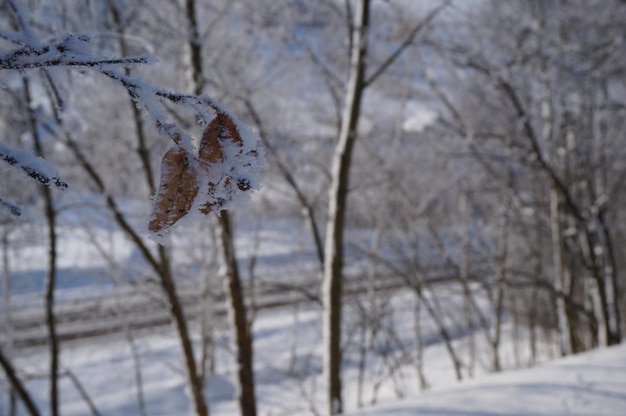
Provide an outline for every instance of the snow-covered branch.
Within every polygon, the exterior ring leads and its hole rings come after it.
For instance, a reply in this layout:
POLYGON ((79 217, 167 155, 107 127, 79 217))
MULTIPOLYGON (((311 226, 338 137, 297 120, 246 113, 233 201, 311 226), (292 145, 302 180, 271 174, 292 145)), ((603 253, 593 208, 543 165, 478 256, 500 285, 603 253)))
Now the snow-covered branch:
MULTIPOLYGON (((16 70, 21 71, 43 67, 45 80, 52 85, 55 97, 60 102, 59 89, 45 69, 51 67, 83 67, 102 74, 124 87, 139 108, 145 111, 152 125, 159 134, 173 141, 175 146, 163 157, 160 188, 155 197, 155 204, 149 228, 155 236, 161 237, 181 218, 192 212, 218 212, 246 199, 239 196, 259 187, 259 174, 263 164, 263 153, 258 136, 238 121, 237 117, 208 96, 198 96, 168 91, 146 83, 137 75, 129 75, 117 69, 121 66, 140 64, 150 64, 156 61, 152 56, 120 57, 100 56, 92 51, 89 36, 65 34, 52 41, 42 42, 30 25, 27 13, 16 0, 8 0, 15 21, 21 30, 17 32, 0 30, 0 37, 16 45, 15 49, 6 51, 0 50, 0 70, 16 70), (163 104, 164 100, 193 111, 204 130, 199 149, 194 149, 194 139, 178 125, 169 121, 168 114, 163 104)), ((52 185, 62 189, 67 187, 50 164, 25 152, 0 145, 0 159, 15 167, 21 168, 27 175, 46 185, 52 185)), ((2 204, 12 212, 18 212, 11 205, 2 204)))
POLYGON ((148 56, 121 58, 98 56, 93 55, 89 47, 89 37, 84 35, 78 36, 67 34, 61 41, 57 41, 37 47, 26 45, 0 54, 0 70, 19 70, 60 66, 69 66, 92 67, 104 65, 119 65, 142 64, 152 63, 153 59, 148 56))
POLYGON ((0 159, 10 165, 20 169, 30 177, 44 185, 51 186, 64 190, 69 186, 60 177, 55 167, 43 159, 35 156, 31 153, 27 151, 10 148, 0 143, 0 159))
POLYGON ((21 208, 13 203, 0 198, 0 206, 6 210, 9 211, 10 214, 14 216, 21 216, 22 212, 21 208))

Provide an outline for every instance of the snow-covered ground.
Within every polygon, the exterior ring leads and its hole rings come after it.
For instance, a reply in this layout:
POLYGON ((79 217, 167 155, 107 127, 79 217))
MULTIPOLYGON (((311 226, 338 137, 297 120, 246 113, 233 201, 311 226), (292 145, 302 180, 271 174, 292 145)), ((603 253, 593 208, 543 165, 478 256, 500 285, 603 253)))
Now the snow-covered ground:
MULTIPOLYGON (((478 352, 473 379, 467 377, 460 383, 456 381, 451 361, 433 323, 424 312, 421 317, 425 377, 432 388, 420 393, 415 367, 414 324, 414 295, 406 289, 388 293, 390 307, 382 324, 393 330, 393 342, 386 343, 386 335, 380 337, 364 365, 364 382, 359 389, 359 348, 363 342, 353 298, 346 300, 345 316, 344 397, 346 410, 351 416, 457 415, 626 415, 626 345, 602 349, 522 370, 512 369, 530 362, 523 333, 514 340, 510 321, 503 325, 501 350, 502 374, 488 374, 489 351, 481 334, 475 334, 478 352)), ((80 383, 101 415, 140 415, 139 396, 143 396, 147 416, 174 416, 191 414, 178 340, 172 328, 132 332, 132 340, 125 334, 66 343, 62 345, 61 413, 65 416, 91 415, 86 399, 68 374, 72 374, 80 383)), ((320 306, 313 304, 258 311, 253 323, 257 396, 260 416, 325 414, 325 386, 322 374, 322 335, 320 306)), ((315 270, 315 261, 304 232, 298 233, 293 223, 277 221, 265 230, 252 226, 242 229, 238 247, 244 263, 256 256, 258 278, 268 275, 280 279, 306 275, 303 271, 315 270)), ((237 415, 233 346, 225 322, 220 321, 215 328, 216 352, 215 374, 205 387, 212 415, 237 415)), ((17 367, 41 409, 46 415, 48 360, 44 347, 10 351, 17 367)), ((85 243, 93 240, 87 235, 66 233, 62 240, 61 277, 74 282, 65 270, 84 276, 89 270, 106 269, 107 263, 95 252, 89 252, 85 243)), ((11 251, 13 271, 20 277, 33 276, 39 282, 44 274, 44 248, 31 242, 11 251)), ((140 265, 127 242, 114 232, 107 237, 95 236, 113 246, 110 256, 125 267, 140 265)), ((61 300, 93 291, 102 291, 107 281, 104 276, 97 280, 68 284, 58 293, 61 300)), ((469 337, 451 321, 450 328, 455 348, 463 362, 468 363, 469 337)), ((460 306, 458 289, 437 287, 437 295, 450 315, 460 306)), ((0 373, 0 415, 8 413, 7 382, 0 373)), ((28 298, 38 296, 40 284, 34 284, 12 300, 23 305, 28 298)), ((554 347, 539 343, 538 359, 544 363, 555 357, 554 347)), ((192 324, 195 335, 201 331, 192 324)))
POLYGON ((423 394, 402 400, 390 400, 360 412, 353 412, 352 416, 376 416, 457 415, 478 416, 507 415, 511 416, 550 415, 618 416, 626 414, 626 345, 622 344, 611 348, 604 348, 586 353, 557 360, 532 369, 512 370, 503 373, 491 375, 457 385, 437 388, 423 394))
MULTIPOLYGON (((409 363, 398 372, 400 389, 406 397, 398 398, 391 382, 385 382, 377 393, 377 404, 370 404, 374 389, 370 380, 363 388, 364 408, 358 409, 356 405, 356 369, 351 356, 346 356, 345 397, 348 414, 355 416, 462 415, 623 415, 626 408, 626 344, 554 361, 531 369, 510 370, 494 375, 478 370, 474 379, 456 383, 443 344, 435 343, 425 349, 425 371, 432 388, 420 394, 416 386, 416 378, 409 363)), ((299 310, 277 310, 261 312, 254 323, 256 374, 259 414, 267 416, 324 414, 324 386, 321 374, 321 337, 320 314, 316 307, 299 310)), ((121 335, 113 338, 81 341, 64 345, 62 359, 63 369, 71 371, 80 381, 102 415, 139 415, 136 365, 129 340, 121 335)), ((178 341, 171 330, 135 334, 133 342, 139 357, 144 398, 148 416, 171 416, 192 414, 185 392, 184 375, 180 359, 178 341)), ((237 415, 232 354, 227 331, 220 331, 217 340, 218 347, 216 373, 206 388, 213 415, 237 415)), ((19 353, 18 365, 32 378, 27 384, 34 393, 41 408, 46 409, 47 381, 36 376, 46 374, 47 361, 44 349, 32 349, 19 353)), ((62 379, 62 414, 69 416, 90 414, 88 407, 69 377, 62 379)), ((459 346, 466 340, 462 338, 457 340, 459 346)), ((0 408, 6 409, 7 403, 0 403, 0 408)))

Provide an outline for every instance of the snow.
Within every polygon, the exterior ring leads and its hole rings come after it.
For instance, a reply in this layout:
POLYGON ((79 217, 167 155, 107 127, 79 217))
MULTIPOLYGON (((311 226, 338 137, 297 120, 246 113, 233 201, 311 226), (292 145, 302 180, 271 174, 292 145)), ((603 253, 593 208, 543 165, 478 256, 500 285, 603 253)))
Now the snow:
MULTIPOLYGON (((487 363, 488 350, 477 333, 479 357, 474 379, 456 383, 450 361, 433 325, 424 312, 422 322, 426 379, 433 388, 420 394, 413 362, 409 360, 399 368, 396 375, 404 398, 398 399, 392 379, 385 375, 381 357, 374 354, 368 360, 366 382, 363 388, 363 410, 357 407, 357 351, 353 342, 346 348, 344 374, 344 408, 351 416, 454 415, 621 415, 626 404, 626 345, 602 349, 529 369, 511 370, 515 365, 510 322, 503 327, 502 363, 507 372, 491 375, 480 363, 487 363), (387 377, 376 392, 373 383, 379 377, 387 377)), ((322 315, 318 305, 307 304, 257 312, 253 325, 259 415, 310 415, 314 410, 323 414, 326 408, 325 383, 323 376, 322 315)), ((79 379, 102 415, 139 414, 135 378, 135 364, 130 344, 125 334, 62 343, 62 372, 69 370, 79 379)), ((172 327, 133 332, 133 340, 140 358, 144 397, 149 415, 191 415, 178 339, 172 327)), ((313 253, 302 250, 309 246, 306 235, 294 221, 276 220, 261 228, 254 222, 239 224, 237 245, 243 265, 248 257, 257 257, 257 275, 284 280, 303 275, 303 270, 317 271, 313 253)), ((92 273, 88 270, 106 269, 107 264, 97 251, 88 248, 88 238, 110 242, 116 263, 138 268, 130 244, 103 224, 93 229, 91 238, 75 226, 66 225, 63 233, 60 278, 72 270, 76 273, 92 273)), ((216 373, 205 387, 212 415, 239 415, 236 399, 236 367, 230 333, 225 322, 215 322, 216 373)), ((27 385, 43 410, 47 405, 47 351, 41 347, 13 351, 18 367, 30 376, 27 385)), ((402 290, 392 297, 393 312, 390 316, 397 334, 407 349, 412 350, 412 294, 402 290)), ((43 273, 44 243, 40 242, 11 254, 13 267, 23 273, 43 273)), ((70 416, 89 414, 84 401, 67 376, 61 380, 62 414, 70 416)), ((70 297, 102 292, 102 288, 89 279, 81 289, 62 289, 58 291, 59 303, 70 297)), ((345 329, 350 332, 358 318, 348 303, 345 309, 345 329)), ((455 333, 454 346, 465 359, 468 338, 455 333)), ((442 287, 437 294, 446 305, 459 305, 453 290, 446 294, 442 287)), ((189 261, 200 255, 176 241, 175 248, 186 253, 189 261)), ((554 351, 540 345, 540 360, 549 360, 554 351)), ((520 362, 525 363, 529 353, 519 346, 520 362)), ((6 406, 6 395, 0 393, 0 413, 6 406)), ((14 302, 24 305, 25 295, 13 297, 14 302)), ((190 328, 196 336, 200 332, 195 322, 190 328)), ((0 375, 0 389, 7 385, 0 375)))
POLYGON ((420 396, 406 400, 389 402, 364 411, 351 413, 354 416, 392 415, 397 416, 432 415, 465 415, 469 416, 512 415, 592 415, 599 416, 622 415, 626 406, 626 344, 609 348, 604 348, 576 356, 571 356, 533 369, 513 370, 481 379, 442 389, 435 389, 420 396))
MULTIPOLYGON (((530 369, 511 370, 515 365, 510 322, 503 327, 502 364, 507 371, 492 375, 479 363, 486 363, 489 354, 480 334, 476 334, 479 357, 474 379, 456 383, 450 360, 433 324, 424 312, 422 319, 425 376, 432 388, 420 394, 413 362, 409 359, 395 373, 404 398, 398 399, 393 381, 385 373, 382 358, 374 354, 368 358, 366 382, 363 388, 363 410, 357 407, 358 352, 353 341, 346 350, 344 358, 344 410, 351 416, 454 415, 621 415, 626 402, 626 345, 603 349, 557 361, 530 369), (380 377, 386 377, 377 391, 373 383, 380 377)), ((314 410, 323 414, 326 408, 325 383, 323 376, 322 315, 319 306, 313 303, 257 312, 253 325, 257 395, 260 415, 310 415, 314 410)), ((139 414, 134 361, 131 346, 125 334, 62 343, 62 373, 69 369, 82 383, 102 415, 139 414)), ((140 359, 143 393, 149 415, 164 416, 191 414, 179 344, 174 329, 166 327, 154 330, 133 331, 133 341, 140 359)), ((251 256, 257 256, 257 274, 275 279, 289 279, 306 269, 317 270, 313 253, 304 251, 307 237, 293 221, 279 220, 260 229, 256 223, 240 224, 238 246, 242 264, 251 256)), ((239 415, 236 398, 236 367, 232 342, 226 322, 218 320, 215 324, 216 356, 216 373, 205 387, 212 415, 239 415)), ((98 252, 86 249, 86 234, 68 229, 64 231, 60 278, 70 270, 81 273, 108 267, 98 252)), ((47 405, 47 351, 43 348, 28 348, 12 352, 18 367, 30 376, 27 385, 43 410, 47 405)), ((408 350, 412 350, 412 294, 401 290, 390 299, 394 310, 389 316, 400 339, 408 350)), ((105 236, 109 231, 103 223, 92 237, 100 241, 110 240, 116 262, 137 268, 129 243, 115 233, 105 236)), ((42 243, 22 250, 18 260, 11 252, 12 264, 23 273, 41 273, 46 253, 42 243)), ((62 414, 69 416, 89 414, 86 404, 68 377, 61 379, 62 414)), ((87 296, 90 292, 102 293, 101 286, 94 286, 58 290, 59 303, 72 296, 87 296)), ((358 318, 348 303, 345 308, 345 329, 350 332, 358 318)), ((465 358, 468 338, 457 334, 454 343, 459 353, 465 358)), ((458 305, 453 290, 448 295, 442 288, 438 294, 447 305, 458 305)), ((540 360, 548 361, 554 350, 539 345, 540 360)), ((187 253, 191 260, 203 252, 194 253, 177 242, 174 247, 187 253)), ((529 353, 518 345, 519 362, 526 362, 529 353)), ((7 407, 6 395, 0 393, 0 412, 7 407)), ((25 295, 14 296, 13 301, 24 306, 25 295)), ((191 326, 197 345, 199 329, 194 322, 191 326)), ((0 375, 0 389, 7 385, 0 375)))
MULTIPOLYGON (((403 399, 394 398, 392 394, 382 393, 378 404, 357 411, 354 405, 354 388, 349 383, 344 387, 347 414, 352 416, 467 415, 481 416, 502 415, 622 415, 626 404, 626 344, 561 359, 532 369, 512 370, 499 374, 483 374, 472 380, 457 384, 447 377, 447 382, 435 382, 432 389, 420 394, 415 390, 403 399)), ((323 393, 325 389, 321 378, 320 315, 316 309, 304 309, 295 314, 288 310, 261 312, 254 324, 258 402, 260 415, 310 415, 312 406, 318 411, 325 409, 323 393), (290 350, 295 334, 291 325, 298 321, 295 365, 290 374, 290 350)), ((93 342, 83 341, 64 345, 62 358, 63 368, 70 369, 80 380, 103 415, 138 414, 134 363, 128 341, 119 336, 93 342)), ((191 408, 185 394, 185 381, 176 338, 169 330, 134 335, 134 340, 142 364, 143 392, 149 415, 164 416, 190 414, 191 408)), ((238 414, 234 381, 234 366, 226 335, 222 333, 218 337, 217 373, 207 385, 206 393, 209 398, 212 414, 228 416, 238 414)), ((87 414, 87 407, 68 378, 62 378, 62 413, 69 416, 87 414)), ((29 350, 21 353, 18 362, 30 374, 44 374, 46 369, 46 353, 41 350, 29 350)), ((426 348, 427 370, 447 372, 442 346, 438 344, 426 348)), ((44 407, 47 390, 45 380, 37 379, 27 383, 34 393, 40 405, 44 407)), ((351 378, 349 369, 346 380, 351 378)))

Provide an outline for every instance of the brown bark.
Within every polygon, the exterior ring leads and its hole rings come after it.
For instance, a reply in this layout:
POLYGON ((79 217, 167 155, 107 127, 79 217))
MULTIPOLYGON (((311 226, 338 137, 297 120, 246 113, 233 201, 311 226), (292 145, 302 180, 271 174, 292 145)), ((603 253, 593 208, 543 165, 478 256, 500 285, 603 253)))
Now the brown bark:
MULTIPOLYGON (((221 247, 222 258, 225 268, 225 283, 229 304, 229 311, 236 346, 240 415, 245 416, 256 416, 256 401, 254 380, 252 336, 247 318, 247 312, 236 257, 234 240, 229 213, 224 211, 218 217, 218 242, 221 247)), ((202 51, 197 23, 196 0, 186 0, 185 8, 189 31, 188 45, 190 54, 190 64, 192 75, 192 85, 193 93, 197 95, 202 94, 204 86, 202 51)), ((200 157, 208 160, 221 154, 221 149, 204 148, 201 142, 200 151, 200 157)), ((212 123, 216 126, 232 123, 231 119, 226 119, 222 124, 212 123)), ((214 137, 218 137, 219 132, 206 131, 214 137)), ((226 115, 218 113, 216 117, 223 117, 226 115)), ((232 134, 232 138, 237 138, 238 134, 232 134)), ((216 139, 211 143, 218 143, 216 139)), ((231 128, 236 132, 236 128, 231 128)))
MULTIPOLYGON (((50 409, 51 416, 59 416, 59 391, 58 387, 59 373, 59 353, 60 349, 56 329, 56 324, 54 312, 56 279, 57 273, 56 265, 57 261, 57 244, 56 213, 50 188, 43 186, 42 191, 44 199, 45 219, 46 217, 48 236, 48 266, 44 304, 45 304, 45 320, 48 331, 50 370, 49 377, 50 381, 49 391, 50 409)), ((32 98, 29 81, 27 77, 23 77, 23 84, 29 120, 29 127, 33 136, 34 148, 36 155, 43 158, 44 154, 40 136, 38 132, 37 120, 33 109, 32 98)))
POLYGON ((40 413, 28 391, 26 389, 22 382, 18 377, 15 370, 10 361, 5 355, 1 348, 0 350, 0 367, 2 367, 7 378, 12 387, 22 401, 28 413, 32 416, 39 416, 40 413))
POLYGON ((365 72, 365 60, 367 53, 367 32, 369 21, 369 0, 358 1, 355 26, 352 36, 351 66, 345 106, 339 138, 335 151, 332 167, 332 179, 330 188, 328 218, 324 253, 325 257, 323 281, 325 356, 325 375, 327 379, 328 399, 328 415, 343 414, 341 376, 341 303, 342 299, 343 235, 346 212, 352 150, 357 137, 357 127, 360 115, 361 102, 365 86, 364 76, 365 72))
POLYGON ((199 375, 193 351, 193 346, 189 335, 189 331, 183 309, 178 295, 176 289, 169 262, 166 256, 164 247, 159 246, 159 252, 161 259, 161 266, 159 275, 162 288, 167 299, 168 307, 171 316, 177 330, 183 353, 189 388, 190 388, 193 402, 194 410, 197 416, 208 416, 209 412, 199 375))
POLYGON ((332 162, 324 256, 323 285, 325 357, 324 366, 328 392, 328 410, 330 415, 343 413, 343 405, 341 389, 341 319, 343 251, 343 236, 347 206, 352 151, 357 138, 357 128, 361 112, 361 104, 364 91, 398 59, 402 53, 435 16, 450 3, 445 2, 431 12, 411 30, 404 42, 373 72, 369 79, 365 78, 369 22, 370 0, 359 0, 353 16, 350 3, 346 2, 348 13, 348 26, 351 31, 350 42, 350 69, 338 141, 336 145, 332 162))
MULTIPOLYGON (((161 245, 158 250, 158 258, 153 255, 143 241, 128 224, 123 215, 119 210, 114 200, 109 195, 106 202, 115 214, 116 221, 138 247, 148 262, 157 274, 167 301, 170 316, 178 333, 184 360, 187 378, 194 410, 197 416, 208 416, 209 412, 195 358, 190 333, 181 303, 177 292, 168 257, 165 249, 161 245)), ((153 194, 155 193, 155 181, 150 159, 150 153, 147 146, 142 117, 138 108, 131 101, 131 106, 137 141, 137 154, 141 162, 148 190, 153 194)), ((84 157, 75 149, 77 155, 82 164, 104 193, 104 185, 93 168, 84 157)), ((119 32, 123 35, 124 31, 119 12, 113 2, 111 8, 113 22, 119 32)), ((119 44, 122 54, 126 55, 127 46, 122 35, 119 44)))
POLYGON ((247 318, 242 286, 234 249, 234 240, 228 212, 222 212, 218 218, 219 228, 219 234, 218 239, 221 245, 223 258, 225 263, 225 283, 229 304, 229 313, 236 344, 237 370, 240 391, 238 400, 241 416, 256 416, 256 402, 253 366, 253 348, 250 327, 247 318))

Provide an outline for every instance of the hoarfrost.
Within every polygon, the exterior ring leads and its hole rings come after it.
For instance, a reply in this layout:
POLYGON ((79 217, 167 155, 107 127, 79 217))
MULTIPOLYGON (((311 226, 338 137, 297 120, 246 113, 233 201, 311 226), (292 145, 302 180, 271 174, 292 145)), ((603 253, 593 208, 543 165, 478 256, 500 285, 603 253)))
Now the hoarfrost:
MULTIPOLYGON (((62 110, 64 106, 53 76, 47 71, 54 67, 72 67, 89 68, 104 75, 124 87, 139 108, 145 111, 157 132, 171 140, 187 153, 186 162, 190 168, 179 172, 179 178, 185 178, 193 207, 189 210, 188 204, 183 204, 185 212, 178 215, 174 222, 187 214, 215 212, 243 205, 249 198, 249 193, 260 188, 259 176, 263 166, 263 153, 258 136, 250 130, 223 106, 207 96, 197 96, 173 92, 147 84, 137 75, 127 75, 119 72, 117 68, 135 64, 150 64, 157 61, 151 56, 141 56, 121 58, 97 55, 92 49, 89 36, 85 34, 63 34, 54 39, 42 41, 30 23, 28 12, 15 0, 7 0, 9 9, 19 26, 19 31, 0 30, 0 37, 14 45, 13 49, 0 49, 0 70, 13 70, 22 71, 35 68, 43 68, 46 79, 54 93, 58 109, 62 110), (220 160, 202 161, 193 145, 193 138, 176 124, 169 122, 168 113, 163 104, 163 100, 193 110, 202 126, 207 124, 221 114, 226 116, 234 126, 232 133, 238 137, 236 141, 219 139, 220 160)), ((47 185, 51 182, 62 188, 68 186, 60 180, 58 173, 52 165, 27 153, 2 146, 0 157, 10 164, 20 168, 30 176, 47 185)), ((170 221, 156 232, 151 230, 151 237, 160 240, 172 225, 170 221)), ((162 175, 162 181, 168 181, 169 175, 162 175)))

